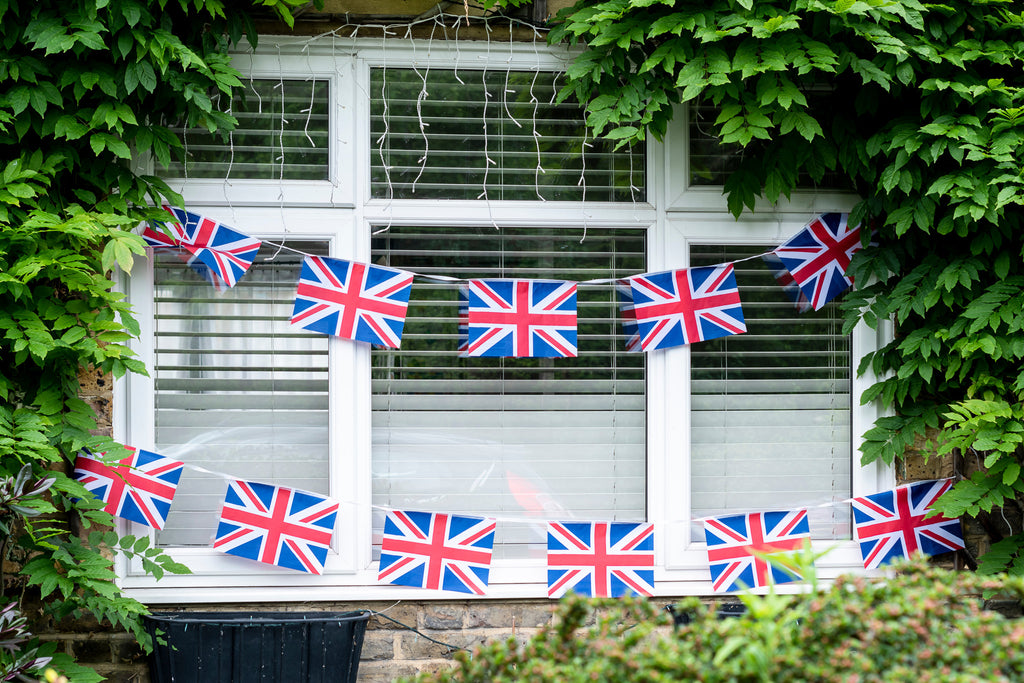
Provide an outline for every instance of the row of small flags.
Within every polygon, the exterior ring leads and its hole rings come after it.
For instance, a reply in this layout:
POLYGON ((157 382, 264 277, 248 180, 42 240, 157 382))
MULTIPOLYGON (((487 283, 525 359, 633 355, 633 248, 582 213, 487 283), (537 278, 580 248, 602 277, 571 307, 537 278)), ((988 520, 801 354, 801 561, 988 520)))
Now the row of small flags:
MULTIPOLYGON (((577 353, 577 282, 555 280, 475 279, 460 285, 460 354, 471 357, 575 357, 577 353)), ((714 266, 685 268, 622 278, 616 282, 627 349, 647 351, 668 348, 745 332, 746 328, 732 262, 714 266)), ((399 348, 415 273, 392 268, 333 258, 304 255, 291 322, 296 327, 382 347, 399 348)), ((853 284, 845 273, 852 257, 862 247, 859 227, 849 227, 846 213, 828 213, 818 216, 784 244, 762 256, 800 311, 817 310, 853 284)), ((164 207, 174 220, 142 230, 142 236, 151 247, 177 249, 188 265, 221 291, 235 285, 251 266, 262 243, 213 220, 178 208, 164 207)))
MULTIPOLYGON (((213 543, 214 549, 258 562, 318 575, 323 572, 340 504, 327 496, 281 486, 230 479, 213 543)), ((377 580, 389 584, 484 595, 488 586, 496 522, 493 518, 417 511, 391 510, 386 513, 377 580)), ((654 525, 650 523, 568 521, 547 523, 548 597, 557 598, 570 591, 595 598, 654 593, 654 525)), ((811 534, 807 508, 793 510, 732 514, 703 520, 712 585, 716 593, 802 580, 801 575, 784 563, 770 562, 770 557, 790 553, 810 542, 811 534)), ((935 501, 952 486, 950 479, 914 483, 876 494, 853 498, 854 534, 867 570, 916 553, 933 555, 965 548, 960 521, 929 513, 935 501)), ((77 457, 74 474, 79 483, 104 503, 107 513, 161 530, 164 526, 185 464, 149 451, 129 448, 130 455, 112 464, 85 452, 77 457)))

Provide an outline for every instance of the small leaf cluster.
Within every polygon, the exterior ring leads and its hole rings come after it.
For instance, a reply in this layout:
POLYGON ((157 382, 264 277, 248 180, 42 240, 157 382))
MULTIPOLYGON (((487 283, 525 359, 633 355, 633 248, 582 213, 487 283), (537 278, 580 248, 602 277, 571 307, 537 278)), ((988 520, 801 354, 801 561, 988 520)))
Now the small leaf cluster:
POLYGON ((930 452, 980 453, 984 471, 958 484, 938 505, 942 513, 975 515, 1002 505, 1022 506, 1020 419, 1024 394, 1024 160, 1019 152, 1024 142, 1024 16, 1013 3, 956 1, 935 4, 908 0, 583 0, 557 16, 551 38, 581 48, 570 64, 565 92, 587 104, 588 122, 595 133, 625 143, 665 134, 669 119, 686 113, 679 104, 698 104, 716 111, 711 128, 725 152, 735 151, 723 189, 734 215, 757 208, 759 199, 775 202, 824 185, 860 196, 849 221, 869 228, 877 243, 859 252, 848 270, 855 284, 845 303, 847 332, 862 320, 873 327, 895 323, 894 340, 865 357, 858 371, 877 381, 861 398, 881 404, 887 413, 862 437, 863 462, 894 462, 919 441, 938 434, 930 452))
POLYGON ((468 683, 524 681, 562 683, 601 681, 612 683, 659 683, 684 680, 710 683, 831 682, 885 682, 1016 681, 1024 674, 1024 654, 1020 647, 1024 634, 1019 621, 985 610, 979 594, 994 591, 1013 599, 1024 597, 1024 581, 1014 577, 988 577, 945 570, 920 562, 902 566, 884 581, 842 576, 829 586, 815 586, 809 593, 797 595, 740 595, 747 612, 739 618, 720 618, 715 607, 691 598, 674 607, 690 616, 688 622, 673 629, 669 616, 646 599, 632 598, 610 603, 569 596, 560 603, 552 623, 522 644, 515 639, 483 645, 472 653, 458 652, 454 670, 423 674, 411 680, 468 683))

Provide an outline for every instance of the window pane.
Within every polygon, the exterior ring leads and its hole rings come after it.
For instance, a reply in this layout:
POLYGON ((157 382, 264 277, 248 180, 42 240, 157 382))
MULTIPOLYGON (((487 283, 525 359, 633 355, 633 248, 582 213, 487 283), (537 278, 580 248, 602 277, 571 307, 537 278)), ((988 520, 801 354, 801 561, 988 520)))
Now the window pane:
MULTIPOLYGON (((645 355, 625 353, 613 285, 584 285, 579 288, 579 358, 550 359, 461 358, 458 354, 458 285, 419 279, 414 287, 401 350, 373 350, 373 503, 386 507, 531 519, 643 520, 645 516, 645 355)), ((373 240, 373 261, 419 273, 477 277, 518 277, 580 280, 617 277, 644 271, 645 233, 640 229, 591 230, 581 245, 578 234, 538 228, 488 228, 393 228, 373 240)), ((495 557, 542 556, 547 549, 542 525, 499 522, 495 557)), ((383 514, 376 514, 374 542, 379 545, 383 514)))
POLYGON ((373 197, 515 200, 610 201, 622 202, 645 201, 643 148, 614 150, 611 142, 586 139, 582 108, 576 103, 553 103, 562 82, 553 74, 543 72, 387 69, 371 69, 371 189, 373 197))
MULTIPOLYGON (((744 148, 735 143, 724 144, 714 132, 720 109, 710 104, 691 102, 689 106, 689 154, 690 184, 696 186, 723 186, 730 174, 739 168, 744 158, 754 160, 763 159, 766 152, 764 143, 755 139, 744 148)), ((823 167, 818 169, 818 181, 813 180, 815 173, 803 173, 797 178, 796 187, 803 189, 823 189, 851 191, 850 183, 836 172, 823 167)), ((809 100, 818 107, 841 106, 830 102, 831 91, 817 90, 806 93, 809 100)), ((796 159, 782 161, 779 165, 783 170, 797 167, 796 159)))
MULTIPOLYGON (((842 334, 842 315, 835 300, 818 312, 799 313, 761 258, 736 263, 736 276, 749 332, 692 345, 692 376, 691 432, 693 517, 702 517, 727 511, 746 512, 839 502, 851 496, 851 361, 849 336, 842 334)), ((828 538, 850 538, 849 508, 838 505, 810 510, 812 533, 828 538)), ((727 263, 764 252, 761 246, 696 246, 691 249, 691 266, 727 263)))
MULTIPOLYGON (((156 452, 230 476, 328 493, 328 337, 289 327, 301 256, 265 245, 247 275, 223 295, 193 272, 172 250, 155 250, 155 320, 156 452)), ((225 491, 224 479, 185 469, 165 529, 157 535, 159 544, 208 546, 213 536, 225 491)), ((289 245, 310 253, 327 254, 326 243, 294 242, 289 245)))
POLYGON ((327 80, 304 81, 269 79, 250 80, 230 102, 215 103, 238 120, 238 127, 225 138, 202 129, 175 129, 184 138, 187 166, 176 160, 160 174, 166 177, 211 178, 218 179, 329 180, 329 85, 327 80))

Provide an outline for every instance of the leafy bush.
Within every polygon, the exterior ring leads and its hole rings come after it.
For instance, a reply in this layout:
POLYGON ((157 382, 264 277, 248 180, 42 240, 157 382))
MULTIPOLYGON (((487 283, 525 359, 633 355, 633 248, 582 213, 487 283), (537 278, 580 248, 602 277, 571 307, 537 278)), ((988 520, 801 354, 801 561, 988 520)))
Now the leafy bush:
MULTIPOLYGON (((290 9, 302 0, 256 0, 227 3, 219 0, 0 0, 0 343, 0 560, 22 566, 15 579, 0 572, 0 593, 40 600, 46 615, 58 619, 87 615, 131 631, 145 644, 148 638, 138 619, 145 606, 120 594, 110 557, 116 553, 141 559, 143 568, 156 576, 188 570, 151 545, 148 537, 122 537, 108 530, 113 518, 68 474, 76 453, 85 447, 117 460, 126 453, 100 429, 94 407, 79 397, 80 375, 93 371, 114 376, 147 371, 125 343, 140 330, 112 277, 115 265, 129 271, 134 255, 144 253, 142 239, 131 230, 141 222, 162 213, 152 205, 182 202, 158 177, 141 175, 139 162, 151 158, 165 165, 184 147, 171 126, 181 123, 213 132, 230 130, 238 122, 212 105, 211 94, 229 95, 241 83, 227 53, 246 33, 255 44, 254 12, 271 12, 291 24, 290 9), (27 490, 28 480, 47 481, 45 499, 39 486, 27 490)), ((10 673, 0 662, 0 677, 10 673)))
POLYGON ((797 596, 740 596, 748 611, 740 618, 719 619, 715 608, 692 598, 675 607, 692 616, 689 623, 673 629, 671 616, 646 599, 592 600, 570 596, 561 602, 554 622, 521 646, 514 638, 483 646, 471 654, 457 653, 458 668, 441 673, 423 674, 413 681, 503 682, 522 681, 567 683, 589 681, 642 683, 647 681, 764 682, 841 682, 1016 681, 1024 679, 1024 623, 984 609, 981 594, 993 590, 1016 599, 1024 598, 1024 580, 959 573, 917 563, 900 567, 897 575, 884 580, 855 576, 840 577, 834 584, 797 596))

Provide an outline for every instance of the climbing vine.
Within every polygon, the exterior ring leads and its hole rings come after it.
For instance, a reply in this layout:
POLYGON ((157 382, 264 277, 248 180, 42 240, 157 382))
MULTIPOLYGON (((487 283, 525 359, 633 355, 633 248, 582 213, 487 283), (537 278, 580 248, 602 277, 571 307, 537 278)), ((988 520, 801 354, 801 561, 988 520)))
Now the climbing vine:
POLYGON ((979 519, 993 543, 980 568, 1024 574, 1024 536, 1021 532, 1022 450, 1024 427, 1024 164, 1019 152, 1024 135, 1024 12, 1012 1, 922 3, 915 0, 583 0, 556 18, 551 41, 567 41, 581 49, 569 67, 566 90, 588 104, 588 123, 595 133, 624 143, 662 136, 683 102, 713 107, 712 128, 725 150, 738 149, 723 187, 733 214, 754 210, 757 197, 782 202, 798 189, 836 182, 861 197, 850 218, 874 227, 878 246, 864 249, 850 266, 856 289, 846 301, 848 331, 861 319, 873 326, 893 319, 896 339, 866 357, 859 370, 881 378, 862 398, 883 403, 889 412, 862 437, 863 462, 899 460, 914 442, 938 436, 925 447, 938 454, 958 453, 965 477, 939 503, 943 513, 979 519))
POLYGON ((138 558, 152 574, 187 571, 143 538, 120 538, 108 529, 112 520, 67 473, 76 453, 85 447, 119 459, 125 452, 98 428, 94 408, 79 397, 81 373, 95 370, 115 376, 147 371, 124 343, 140 329, 111 278, 115 265, 128 272, 144 245, 132 230, 175 194, 163 182, 141 170, 153 162, 166 165, 181 146, 171 126, 184 124, 222 132, 235 126, 233 117, 214 108, 211 96, 241 85, 226 52, 246 35, 254 44, 253 18, 258 11, 291 23, 290 8, 301 0, 0 0, 0 230, 0 478, 51 482, 50 496, 6 509, 2 544, 6 557, 22 563, 21 574, 4 576, 3 592, 16 596, 33 589, 55 618, 89 613, 146 639, 137 618, 146 608, 121 594, 115 584, 110 555, 118 552, 138 558))

